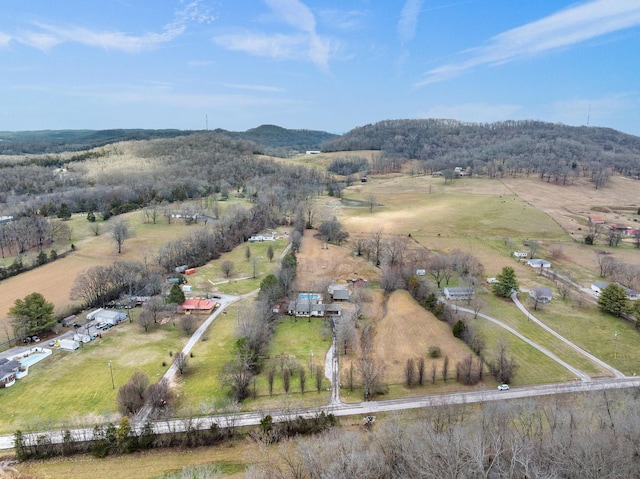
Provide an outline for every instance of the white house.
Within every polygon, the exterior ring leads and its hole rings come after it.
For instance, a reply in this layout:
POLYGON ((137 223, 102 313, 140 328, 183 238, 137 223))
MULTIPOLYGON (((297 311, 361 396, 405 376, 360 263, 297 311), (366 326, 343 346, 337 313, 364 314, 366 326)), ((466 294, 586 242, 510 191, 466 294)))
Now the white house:
POLYGON ((603 292, 601 291, 607 287, 609 283, 607 282, 597 282, 599 283, 595 283, 591 284, 591 289, 594 293, 597 296, 603 292))
POLYGON ((524 251, 517 251, 513 253, 513 256, 520 259, 521 258, 528 258, 529 254, 528 252, 524 251))
POLYGON ((468 287, 445 287, 443 291, 444 294, 447 300, 468 300, 474 297, 474 292, 472 288, 468 287))
POLYGON ((529 290, 529 295, 532 299, 541 303, 547 303, 551 301, 552 297, 552 293, 550 289, 546 287, 537 287, 529 290))
POLYGON ((534 268, 549 268, 551 267, 551 263, 549 261, 542 259, 531 259, 527 261, 527 265, 534 268))
POLYGON ((107 323, 112 325, 116 325, 123 321, 127 318, 127 313, 125 312, 113 310, 102 309, 95 314, 93 319, 99 322, 107 323))

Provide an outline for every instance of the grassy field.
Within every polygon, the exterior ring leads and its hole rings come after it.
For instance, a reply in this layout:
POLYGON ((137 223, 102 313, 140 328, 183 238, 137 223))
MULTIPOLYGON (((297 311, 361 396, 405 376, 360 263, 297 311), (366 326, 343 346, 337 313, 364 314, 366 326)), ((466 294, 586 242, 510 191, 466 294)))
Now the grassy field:
MULTIPOLYGON (((318 394, 315 388, 315 380, 309 369, 311 358, 314 365, 322 365, 324 371, 324 357, 330 346, 330 340, 323 328, 323 321, 316 319, 310 322, 303 320, 295 322, 290 318, 284 316, 277 324, 270 346, 268 357, 264 359, 263 372, 256 377, 251 389, 256 391, 256 397, 247 399, 243 404, 243 409, 268 409, 307 405, 327 404, 329 394, 323 389, 330 384, 324 379, 322 393, 318 394), (299 374, 292 378, 289 394, 284 393, 280 370, 282 358, 285 363, 294 362, 306 368, 306 393, 301 395, 299 383, 299 374), (277 369, 272 397, 268 393, 267 371, 272 365, 277 369)), ((224 363, 233 359, 233 347, 237 338, 236 327, 239 318, 243 318, 251 314, 253 299, 250 298, 230 308, 227 314, 220 315, 209 330, 206 341, 200 342, 194 349, 187 374, 179 379, 180 403, 179 415, 211 413, 221 410, 228 404, 227 390, 219 379, 224 363)))
MULTIPOLYGON (((494 276, 505 266, 513 266, 523 288, 553 284, 510 256, 528 238, 541 242, 540 257, 550 258, 550 247, 560 245, 563 252, 552 260, 555 268, 587 286, 598 278, 594 249, 581 243, 586 217, 596 207, 619 205, 635 195, 635 183, 614 177, 607 187, 596 191, 579 179, 571 187, 561 187, 531 178, 463 179, 447 184, 440 178, 386 174, 346 188, 344 197, 360 201, 373 194, 379 204, 371 213, 368 208, 345 206, 336 198, 323 197, 318 200, 318 219, 339 218, 353 238, 366 237, 374 229, 383 228, 385 234, 413 238, 413 246, 444 252, 460 249, 474 255, 484 264, 487 276, 494 276)), ((38 429, 59 425, 74 426, 118 418, 115 402, 116 391, 137 369, 146 372, 153 382, 162 375, 171 359, 169 351, 178 351, 187 339, 170 321, 152 333, 144 334, 136 324, 124 323, 75 353, 56 352, 11 388, 0 390, 0 432, 11 433, 17 428, 38 429), (109 360, 113 368, 115 391, 111 384, 109 360)), ((375 354, 387 362, 386 381, 390 386, 387 398, 443 393, 470 389, 451 380, 444 382, 440 375, 443 360, 426 358, 427 382, 421 387, 407 388, 404 384, 404 368, 407 358, 424 357, 430 345, 438 345, 450 360, 450 375, 454 375, 455 363, 470 352, 466 345, 452 337, 448 326, 414 303, 405 292, 395 292, 388 299, 385 311, 377 292, 365 306, 365 316, 373 325, 375 354), (433 384, 429 376, 434 363, 439 374, 433 384)), ((156 225, 144 224, 140 211, 127 215, 137 235, 125 243, 123 255, 117 255, 104 226, 102 234, 94 237, 85 218, 74 216, 69 222, 77 251, 66 258, 0 284, 0 319, 16 299, 37 290, 60 309, 69 304, 69 292, 76 274, 93 265, 110 263, 119 259, 152 260, 158 247, 168 240, 181 237, 194 227, 161 221, 156 225)), ((289 394, 284 393, 279 367, 281 360, 320 366, 330 345, 324 321, 284 318, 279 321, 266 360, 265 370, 252 385, 258 397, 247 399, 242 408, 267 410, 328 403, 329 391, 316 392, 314 378, 307 372, 307 393, 300 393, 299 376, 293 376, 289 394), (273 395, 269 396, 266 372, 272 363, 277 367, 273 395)), ((176 452, 163 451, 99 460, 84 455, 71 461, 57 460, 19 466, 23 475, 38 477, 153 477, 186 464, 220 464, 227 473, 238 476, 246 465, 256 460, 255 443, 240 441, 221 447, 176 452)), ((252 299, 247 299, 222 314, 194 349, 186 375, 176 378, 177 415, 185 416, 223 411, 229 402, 219 378, 223 363, 231 359, 237 319, 251 314, 252 299)), ((559 333, 628 375, 635 374, 640 358, 635 329, 631 324, 604 314, 591 305, 556 299, 534 314, 559 333)), ((245 245, 198 269, 188 280, 197 292, 243 294, 257 289, 264 275, 277 266, 279 256, 288 241, 283 229, 276 243, 251 243, 251 260, 245 260, 245 245), (226 279, 219 268, 223 260, 233 261, 236 271, 226 279), (274 246, 275 258, 269 263, 266 252, 269 245, 274 246)), ((380 270, 361 258, 354 258, 349 240, 344 246, 325 245, 308 230, 300 252, 296 286, 301 290, 313 290, 330 279, 342 282, 354 277, 366 277, 371 285, 379 284, 380 270)), ((483 335, 489 360, 499 341, 505 342, 518 365, 514 386, 576 380, 573 373, 501 328, 480 318, 467 318, 483 335)), ((481 311, 510 325, 587 374, 598 377, 608 373, 532 323, 509 302, 481 293, 485 305, 481 311)), ((628 244, 612 250, 617 261, 640 265, 640 253, 628 244)), ((342 388, 341 397, 349 403, 362 400, 362 391, 342 388)), ((327 167, 334 154, 295 160, 327 167)), ((477 388, 495 388, 495 381, 487 376, 477 388)), ((625 218, 620 213, 603 213, 611 223, 625 218)), ((356 355, 341 359, 342 372, 356 355)))
POLYGON ((54 350, 51 356, 31 368, 28 375, 10 388, 0 389, 0 431, 5 434, 13 432, 18 428, 39 430, 49 427, 67 427, 118 418, 116 399, 117 389, 125 383, 135 371, 145 372, 152 383, 157 381, 164 373, 171 362, 170 351, 178 351, 186 342, 187 338, 181 329, 170 321, 152 332, 146 333, 135 323, 125 322, 107 331, 99 338, 73 352, 54 350), (110 361, 115 389, 112 387, 110 361))

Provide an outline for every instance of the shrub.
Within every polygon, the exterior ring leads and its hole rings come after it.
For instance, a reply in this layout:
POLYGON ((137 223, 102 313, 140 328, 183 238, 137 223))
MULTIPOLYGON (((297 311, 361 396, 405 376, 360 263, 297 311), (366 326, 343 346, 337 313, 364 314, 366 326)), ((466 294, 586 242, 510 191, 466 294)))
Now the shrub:
POLYGON ((428 350, 428 354, 430 358, 437 358, 441 357, 441 351, 440 347, 436 346, 430 346, 428 350))

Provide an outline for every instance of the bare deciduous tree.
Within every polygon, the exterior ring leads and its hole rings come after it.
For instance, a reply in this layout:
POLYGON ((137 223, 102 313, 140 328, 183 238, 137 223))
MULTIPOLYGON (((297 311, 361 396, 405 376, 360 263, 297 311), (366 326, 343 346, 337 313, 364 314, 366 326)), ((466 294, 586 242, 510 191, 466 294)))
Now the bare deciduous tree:
POLYGON ((181 352, 176 353, 174 358, 174 362, 177 368, 181 375, 183 375, 186 370, 188 366, 188 360, 187 356, 184 352, 180 351, 181 352))
POLYGON ((226 260, 221 263, 221 270, 224 275, 228 278, 233 272, 234 268, 234 264, 231 260, 226 260))
POLYGON ((134 232, 131 228, 129 223, 127 219, 121 218, 115 218, 110 228, 111 235, 113 240, 116 244, 118 249, 118 254, 122 253, 122 247, 125 241, 135 236, 134 232))

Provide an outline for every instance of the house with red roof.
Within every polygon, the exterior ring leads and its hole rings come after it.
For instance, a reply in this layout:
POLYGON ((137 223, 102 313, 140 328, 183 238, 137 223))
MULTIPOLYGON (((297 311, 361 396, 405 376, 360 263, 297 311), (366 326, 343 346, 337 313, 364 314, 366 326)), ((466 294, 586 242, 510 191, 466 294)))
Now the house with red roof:
POLYGON ((188 298, 183 303, 178 306, 178 311, 187 314, 195 313, 196 314, 210 314, 218 305, 218 303, 214 301, 209 299, 197 298, 188 298))

